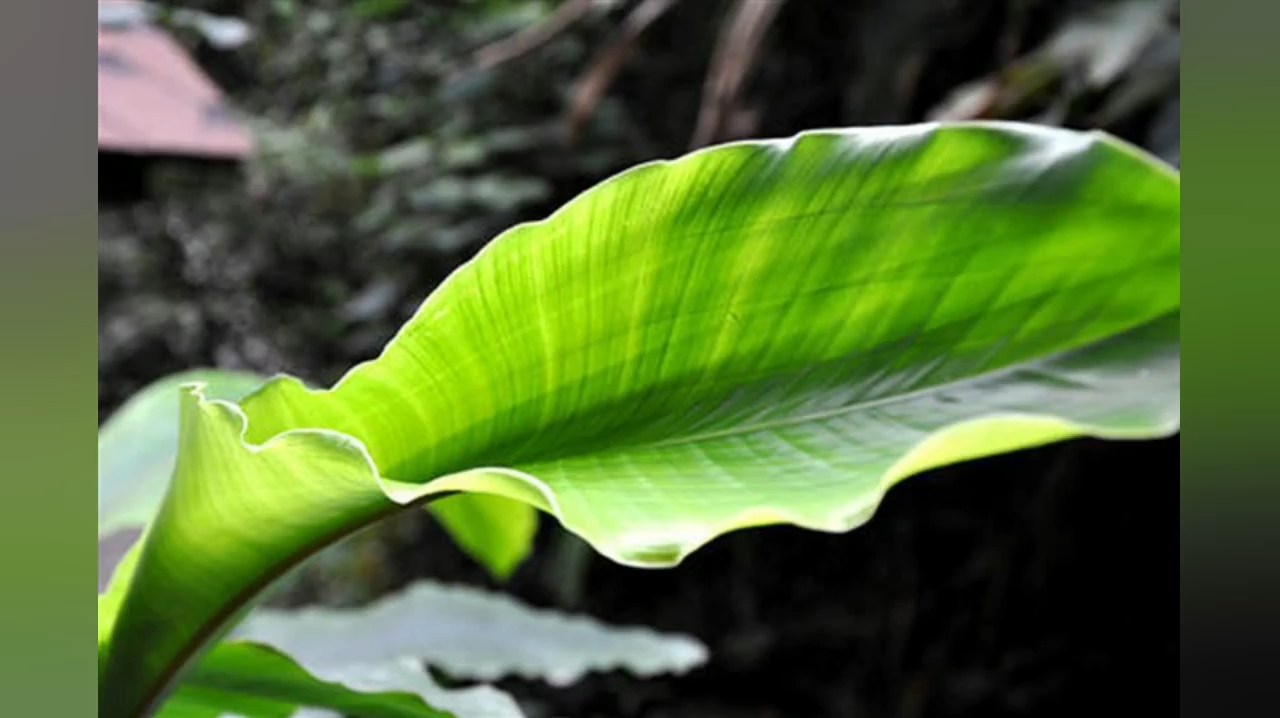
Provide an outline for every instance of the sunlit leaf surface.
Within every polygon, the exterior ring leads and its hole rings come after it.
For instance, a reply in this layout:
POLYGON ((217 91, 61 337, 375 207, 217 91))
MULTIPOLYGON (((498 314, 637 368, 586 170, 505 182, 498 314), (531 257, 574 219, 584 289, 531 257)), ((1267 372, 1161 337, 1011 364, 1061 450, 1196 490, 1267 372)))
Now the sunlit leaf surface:
POLYGON ((315 390, 287 378, 274 380, 237 406, 186 393, 175 479, 148 536, 100 669, 100 716, 132 718, 153 708, 175 676, 271 579, 321 547, 414 501, 457 490, 495 494, 535 505, 614 560, 637 566, 670 566, 719 533, 781 521, 824 531, 847 531, 867 520, 891 484, 930 467, 1078 436, 1132 439, 1167 436, 1179 427, 1180 198, 1177 173, 1105 135, 1012 124, 962 124, 823 131, 786 140, 737 143, 630 170, 586 192, 543 222, 518 226, 496 239, 434 292, 376 360, 357 366, 330 390, 315 390))

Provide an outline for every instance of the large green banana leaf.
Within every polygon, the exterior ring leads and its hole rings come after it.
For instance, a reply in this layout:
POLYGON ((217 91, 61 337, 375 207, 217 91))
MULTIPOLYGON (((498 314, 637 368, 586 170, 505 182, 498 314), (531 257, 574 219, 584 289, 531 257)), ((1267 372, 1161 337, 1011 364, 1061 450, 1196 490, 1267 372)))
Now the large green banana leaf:
MULTIPOLYGON (((98 534, 100 538, 100 564, 108 570, 117 559, 128 530, 137 531, 149 523, 159 507, 173 471, 178 446, 179 388, 190 383, 203 384, 206 398, 237 401, 270 379, 248 372, 203 368, 190 370, 160 378, 136 393, 104 422, 98 434, 98 534)), ((429 508, 461 549, 486 568, 496 579, 506 579, 529 553, 537 527, 537 513, 530 505, 496 496, 477 494, 459 494, 431 504, 429 508)))
POLYGON ((153 709, 185 665, 232 622, 271 579, 327 543, 413 503, 458 490, 487 493, 532 503, 617 562, 668 567, 719 533, 781 521, 824 531, 846 531, 868 520, 888 486, 930 467, 1078 436, 1145 438, 1171 434, 1179 425, 1180 200, 1178 174, 1138 151, 1104 135, 1013 124, 982 123, 822 131, 786 140, 737 143, 635 168, 586 192, 543 222, 518 226, 495 240, 433 293, 377 359, 354 368, 330 390, 313 390, 289 378, 276 379, 237 405, 184 393, 176 476, 149 531, 100 666, 101 718, 135 718, 153 709))

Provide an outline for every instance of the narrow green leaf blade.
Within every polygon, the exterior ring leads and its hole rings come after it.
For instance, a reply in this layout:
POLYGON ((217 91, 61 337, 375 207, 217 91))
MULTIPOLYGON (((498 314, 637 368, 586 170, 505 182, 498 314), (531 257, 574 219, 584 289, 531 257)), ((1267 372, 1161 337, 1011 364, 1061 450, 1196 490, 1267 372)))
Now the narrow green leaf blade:
MULTIPOLYGON (((276 700, 259 698, 255 696, 192 685, 180 687, 165 703, 157 714, 157 718, 293 718, 299 709, 298 705, 276 700)), ((429 718, 440 718, 439 713, 429 718)))
POLYGON ((457 545, 485 568, 496 580, 506 580, 529 554, 532 549, 538 526, 538 513, 529 504, 501 496, 481 494, 457 494, 432 501, 427 508, 448 532, 457 545))
POLYGON ((492 686, 478 686, 462 689, 446 689, 436 684, 421 666, 405 661, 316 668, 265 645, 244 641, 229 641, 215 646, 197 665, 159 711, 158 718, 177 718, 196 707, 211 711, 213 715, 239 711, 252 718, 293 715, 300 707, 323 708, 362 718, 525 718, 513 698, 492 686))
POLYGON ((316 391, 286 377, 271 382, 236 407, 190 394, 184 398, 182 440, 174 483, 150 532, 100 674, 100 709, 104 718, 137 717, 209 639, 234 619, 269 579, 317 548, 406 504, 451 491, 481 492, 524 501, 548 512, 612 559, 639 566, 669 566, 721 532, 780 521, 834 532, 865 522, 891 484, 925 468, 1082 435, 1135 439, 1168 435, 1179 425, 1180 200, 1178 174, 1106 136, 1015 124, 976 123, 815 132, 791 140, 738 143, 631 170, 580 196, 546 221, 512 228, 442 284, 376 360, 354 368, 331 390, 316 391))

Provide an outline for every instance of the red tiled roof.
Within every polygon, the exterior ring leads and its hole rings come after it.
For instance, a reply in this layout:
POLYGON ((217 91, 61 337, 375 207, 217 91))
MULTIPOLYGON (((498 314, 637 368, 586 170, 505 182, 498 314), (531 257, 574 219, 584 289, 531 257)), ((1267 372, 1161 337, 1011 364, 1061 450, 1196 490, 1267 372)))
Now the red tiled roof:
POLYGON ((230 113, 219 90, 176 41, 161 29, 146 23, 134 23, 119 27, 98 27, 98 149, 140 154, 167 154, 240 159, 252 151, 252 140, 248 132, 230 113))

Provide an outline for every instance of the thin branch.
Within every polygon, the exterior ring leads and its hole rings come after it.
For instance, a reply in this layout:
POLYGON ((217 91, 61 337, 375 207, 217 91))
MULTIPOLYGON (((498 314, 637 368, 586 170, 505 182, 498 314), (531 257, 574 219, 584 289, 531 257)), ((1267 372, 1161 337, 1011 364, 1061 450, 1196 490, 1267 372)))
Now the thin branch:
POLYGON ((474 56, 474 70, 489 70, 529 53, 548 43, 558 35, 589 14, 597 0, 565 0, 547 18, 512 35, 482 47, 474 56))
POLYGON ((630 55, 637 38, 651 25, 680 0, 645 0, 630 13, 613 39, 594 59, 589 70, 575 83, 567 119, 567 134, 570 140, 574 138, 587 118, 593 114, 601 98, 623 64, 630 55))
POLYGON ((757 58, 759 49, 769 27, 783 4, 783 0, 739 0, 734 9, 732 19, 725 24, 718 40, 712 63, 705 82, 697 124, 691 144, 694 149, 711 143, 721 135, 747 77, 757 58))

